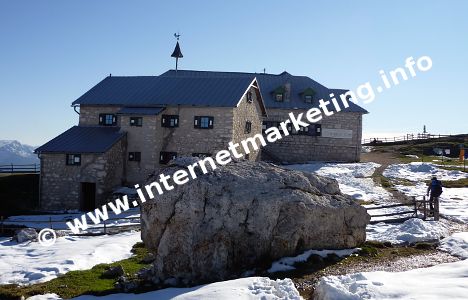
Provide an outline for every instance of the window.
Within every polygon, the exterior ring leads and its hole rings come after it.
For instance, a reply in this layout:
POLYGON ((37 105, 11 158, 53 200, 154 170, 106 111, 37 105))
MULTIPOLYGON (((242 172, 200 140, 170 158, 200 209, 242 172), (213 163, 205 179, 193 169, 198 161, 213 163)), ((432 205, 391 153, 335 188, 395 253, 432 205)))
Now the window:
POLYGON ((210 153, 192 153, 192 156, 194 157, 203 158, 210 157, 213 155, 210 153))
POLYGON ((141 161, 141 152, 129 152, 128 159, 130 161, 139 161, 137 162, 141 161))
POLYGON ((262 132, 265 133, 265 130, 271 127, 276 127, 280 129, 281 131, 280 126, 280 122, 274 121, 264 121, 262 124, 262 132))
POLYGON ((304 95, 304 101, 307 103, 312 103, 313 97, 312 95, 304 95))
POLYGON ((252 103, 253 101, 253 96, 252 92, 249 91, 247 94, 247 101, 248 103, 252 103))
POLYGON ((116 115, 112 114, 99 114, 99 125, 110 126, 115 126, 117 121, 116 115))
POLYGON ((205 116, 195 116, 194 121, 194 128, 207 129, 211 129, 213 128, 214 118, 215 117, 205 116))
POLYGON ((309 130, 309 134, 307 135, 314 136, 321 136, 322 134, 321 128, 321 124, 311 124, 309 130))
POLYGON ((160 152, 160 164, 166 164, 170 161, 176 158, 177 157, 177 153, 175 152, 160 152))
POLYGON ((167 127, 171 128, 172 127, 178 127, 179 116, 177 115, 162 115, 161 122, 161 126, 163 127, 167 127))
POLYGON ((246 121, 245 126, 245 128, 244 133, 249 134, 247 133, 251 133, 251 131, 252 123, 250 121, 246 121))
POLYGON ((277 93, 275 96, 275 100, 278 102, 283 102, 284 98, 284 94, 282 93, 277 93))
POLYGON ((81 165, 81 154, 66 154, 66 165, 81 165))
POLYGON ((130 117, 130 126, 135 126, 140 127, 142 126, 142 122, 143 118, 141 117, 130 117))

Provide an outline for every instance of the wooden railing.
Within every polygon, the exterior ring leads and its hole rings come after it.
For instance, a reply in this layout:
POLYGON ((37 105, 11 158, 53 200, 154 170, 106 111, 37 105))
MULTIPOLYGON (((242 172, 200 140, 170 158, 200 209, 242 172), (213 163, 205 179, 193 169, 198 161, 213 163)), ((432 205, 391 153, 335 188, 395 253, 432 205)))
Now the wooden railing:
POLYGON ((4 165, 0 165, 0 173, 39 173, 40 171, 40 164, 8 164, 4 165))
POLYGON ((400 207, 408 207, 408 210, 393 212, 377 214, 371 214, 371 224, 374 224, 382 222, 387 223, 401 223, 409 219, 414 218, 420 218, 424 220, 428 219, 430 216, 434 221, 438 221, 440 217, 439 212, 439 198, 434 198, 433 205, 433 210, 430 209, 430 201, 426 199, 426 196, 417 196, 423 198, 419 201, 416 196, 412 196, 412 202, 408 203, 394 204, 380 206, 370 207, 366 207, 367 211, 377 210, 400 207), (384 219, 376 219, 374 218, 389 217, 394 217, 396 216, 400 216, 396 218, 384 219))
POLYGON ((406 134, 408 135, 394 137, 376 138, 378 137, 373 138, 363 139, 362 142, 363 145, 377 145, 387 143, 392 143, 409 141, 418 140, 424 140, 441 138, 448 137, 452 136, 453 135, 429 134, 406 134))
MULTIPOLYGON (((117 232, 126 231, 132 229, 140 229, 141 223, 140 217, 124 217, 120 218, 110 218, 104 221, 97 225, 93 224, 91 221, 87 224, 89 225, 88 229, 77 235, 102 235, 107 234, 114 231, 119 231, 117 232), (115 224, 111 221, 116 221, 118 220, 129 220, 127 221, 138 220, 130 224, 115 224)), ((53 225, 60 223, 62 225, 68 221, 60 220, 52 220, 51 216, 48 220, 11 220, 3 219, 3 217, 0 217, 0 234, 3 235, 6 233, 10 233, 18 229, 25 228, 24 223, 28 223, 45 224, 44 228, 45 227, 56 230, 62 230, 69 231, 68 227, 64 229, 61 229, 53 225)), ((40 226, 28 226, 29 228, 33 228, 39 231, 44 227, 40 226)), ((68 235, 76 235, 71 233, 68 235)))

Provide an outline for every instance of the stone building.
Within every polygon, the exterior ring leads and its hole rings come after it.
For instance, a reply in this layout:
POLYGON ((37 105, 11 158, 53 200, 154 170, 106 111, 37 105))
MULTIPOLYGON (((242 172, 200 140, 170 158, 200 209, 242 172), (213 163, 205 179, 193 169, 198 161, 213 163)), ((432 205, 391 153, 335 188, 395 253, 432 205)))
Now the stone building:
MULTIPOLYGON (((288 130, 292 134, 273 144, 268 144, 262 151, 262 158, 268 160, 284 163, 301 163, 312 161, 356 162, 360 160, 362 133, 362 116, 369 112, 349 100, 349 107, 329 117, 324 118, 321 122, 297 132, 291 126, 288 130)), ((257 78, 263 100, 267 109, 268 116, 263 120, 263 129, 273 126, 278 126, 279 122, 289 119, 288 113, 293 112, 296 116, 300 113, 304 113, 312 107, 317 107, 319 99, 328 100, 334 97, 338 98, 342 94, 346 94, 348 90, 336 89, 330 89, 305 76, 295 76, 285 72, 278 74, 222 72, 179 70, 176 76, 198 78, 223 77, 232 79, 253 76, 257 78)), ((172 77, 176 74, 174 70, 170 70, 160 75, 172 77)))
MULTIPOLYGON (((159 76, 107 77, 71 104, 79 114, 79 124, 35 150, 41 160, 41 207, 45 209, 74 209, 89 210, 110 200, 111 193, 116 187, 144 182, 151 173, 165 165, 175 156, 210 156, 228 147, 229 142, 237 143, 289 118, 288 114, 292 112, 296 114, 317 106, 318 99, 328 99, 332 93, 341 94, 347 91, 329 89, 305 76, 294 76, 285 72, 278 75, 246 73, 170 70, 159 76)), ((350 107, 298 132, 290 128, 291 135, 260 150, 252 151, 246 158, 253 161, 264 159, 279 162, 296 163, 316 160, 335 161, 359 161, 362 130, 362 115, 368 112, 350 101, 350 107)))
MULTIPOLYGON (((153 77, 107 77, 73 103, 75 110, 79 110, 79 125, 73 127, 37 149, 41 162, 40 196, 42 209, 74 209, 89 210, 110 200, 111 193, 116 187, 144 182, 151 173, 165 165, 175 156, 211 156, 220 150, 227 149, 229 141, 237 142, 262 132, 262 119, 266 116, 266 111, 255 76, 234 79, 224 78, 188 78, 151 76, 153 77)), ((260 159, 260 150, 255 150, 244 157, 255 162, 260 159)))

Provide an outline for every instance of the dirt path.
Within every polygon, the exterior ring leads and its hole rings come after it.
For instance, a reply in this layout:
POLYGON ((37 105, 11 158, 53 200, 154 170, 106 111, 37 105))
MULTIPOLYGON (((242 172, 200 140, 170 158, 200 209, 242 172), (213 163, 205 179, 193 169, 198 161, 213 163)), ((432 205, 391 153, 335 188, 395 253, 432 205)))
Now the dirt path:
POLYGON ((361 154, 361 162, 374 162, 382 165, 374 171, 373 178, 374 182, 379 185, 384 187, 387 191, 391 193, 393 197, 397 202, 406 203, 410 202, 411 200, 410 198, 396 189, 390 187, 386 185, 384 181, 383 172, 389 165, 393 164, 397 164, 402 163, 398 157, 394 152, 390 152, 379 150, 361 154))

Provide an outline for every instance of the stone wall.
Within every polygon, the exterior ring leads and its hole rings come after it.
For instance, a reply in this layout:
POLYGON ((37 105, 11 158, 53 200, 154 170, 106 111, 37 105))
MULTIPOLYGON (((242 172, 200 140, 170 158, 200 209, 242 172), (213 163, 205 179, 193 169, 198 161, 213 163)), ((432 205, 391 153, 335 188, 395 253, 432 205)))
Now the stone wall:
MULTIPOLYGON (((360 160, 362 129, 362 114, 358 113, 344 112, 340 112, 328 117, 324 117, 319 123, 322 127, 322 131, 329 129, 337 129, 352 130, 351 138, 337 138, 320 136, 292 135, 286 137, 272 144, 269 144, 265 149, 266 154, 271 154, 271 157, 282 162, 293 163, 301 163, 309 161, 328 161, 351 162, 356 162, 360 160)), ((292 110, 278 109, 269 109, 267 121, 284 121, 289 119, 289 114, 292 110)), ((296 116, 300 113, 304 113, 303 120, 307 122, 305 115, 306 110, 293 110, 296 116)))
POLYGON ((103 154, 81 154, 81 165, 78 166, 66 165, 66 154, 62 153, 55 154, 47 153, 41 154, 41 208, 49 210, 81 209, 81 183, 84 182, 96 183, 96 205, 101 205, 107 203, 111 198, 112 189, 121 185, 125 177, 125 169, 124 158, 126 144, 125 137, 112 146, 110 150, 103 154))
MULTIPOLYGON (((260 106, 259 99, 255 88, 251 87, 249 90, 252 94, 252 103, 249 103, 246 96, 244 96, 238 107, 233 110, 233 128, 232 141, 235 143, 239 143, 243 140, 256 134, 261 134, 262 130, 262 123, 263 119, 262 110, 260 106), (246 121, 251 121, 251 132, 246 134, 245 130, 246 121)), ((249 160, 254 161, 260 160, 261 149, 255 150, 251 147, 250 148, 249 160)))
POLYGON ((127 133, 127 151, 126 156, 127 176, 126 178, 127 182, 132 184, 141 183, 145 181, 151 173, 159 167, 159 152, 161 151, 162 141, 161 115, 119 115, 121 130, 127 133), (129 161, 128 156, 128 152, 141 152, 141 161, 129 161), (130 126, 130 117, 142 117, 142 127, 130 126))
MULTIPOLYGON (((80 105, 79 126, 99 126, 99 114, 115 114, 119 111, 121 107, 117 106, 96 106, 84 105, 80 105)), ((120 126, 120 115, 117 118, 117 125, 115 126, 120 126)))

